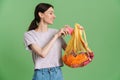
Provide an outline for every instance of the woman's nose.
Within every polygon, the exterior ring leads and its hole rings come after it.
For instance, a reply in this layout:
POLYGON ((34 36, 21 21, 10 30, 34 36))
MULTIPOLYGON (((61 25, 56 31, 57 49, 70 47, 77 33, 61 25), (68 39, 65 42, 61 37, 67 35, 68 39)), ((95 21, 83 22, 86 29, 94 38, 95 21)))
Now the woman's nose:
POLYGON ((54 16, 53 14, 53 18, 56 18, 55 14, 54 16))

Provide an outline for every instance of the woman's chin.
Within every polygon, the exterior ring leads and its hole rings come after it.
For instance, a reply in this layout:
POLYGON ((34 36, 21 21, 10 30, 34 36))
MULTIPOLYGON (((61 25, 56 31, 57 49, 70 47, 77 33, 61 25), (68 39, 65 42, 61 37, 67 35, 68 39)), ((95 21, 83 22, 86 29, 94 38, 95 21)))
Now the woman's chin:
POLYGON ((51 22, 47 24, 51 25, 54 24, 52 23, 54 22, 51 22))

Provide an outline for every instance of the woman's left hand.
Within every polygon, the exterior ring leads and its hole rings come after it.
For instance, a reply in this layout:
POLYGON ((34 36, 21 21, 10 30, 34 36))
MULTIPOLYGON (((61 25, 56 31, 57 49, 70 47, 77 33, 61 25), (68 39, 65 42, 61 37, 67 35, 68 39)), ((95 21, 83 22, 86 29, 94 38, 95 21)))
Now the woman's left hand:
POLYGON ((78 28, 81 30, 84 30, 83 26, 80 25, 78 28))

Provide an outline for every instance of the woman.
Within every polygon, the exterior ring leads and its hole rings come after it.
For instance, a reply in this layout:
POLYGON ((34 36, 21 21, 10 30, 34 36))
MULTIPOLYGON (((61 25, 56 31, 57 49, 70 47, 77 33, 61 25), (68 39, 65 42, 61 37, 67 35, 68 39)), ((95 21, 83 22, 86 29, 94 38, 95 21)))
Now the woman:
POLYGON ((65 35, 67 35, 67 29, 66 31, 65 27, 59 30, 59 31, 55 29, 49 28, 48 27, 49 24, 53 24, 54 18, 55 20, 54 7, 50 4, 45 3, 41 3, 36 6, 34 14, 34 19, 31 23, 27 32, 25 33, 24 38, 25 45, 27 49, 31 51, 34 64, 34 73, 33 80, 63 80, 62 72, 60 67, 63 66, 62 59, 61 61, 62 53, 62 48, 65 49, 66 45, 66 44, 62 37, 60 36, 65 35))

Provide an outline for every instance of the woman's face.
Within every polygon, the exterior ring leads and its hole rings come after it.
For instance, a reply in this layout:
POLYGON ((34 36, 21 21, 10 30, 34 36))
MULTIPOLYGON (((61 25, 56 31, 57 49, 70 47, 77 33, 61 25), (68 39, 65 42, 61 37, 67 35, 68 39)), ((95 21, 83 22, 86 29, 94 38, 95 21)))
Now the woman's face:
POLYGON ((48 10, 43 13, 43 17, 40 19, 44 20, 42 21, 48 24, 53 24, 55 17, 56 17, 54 13, 54 10, 51 6, 48 10))

